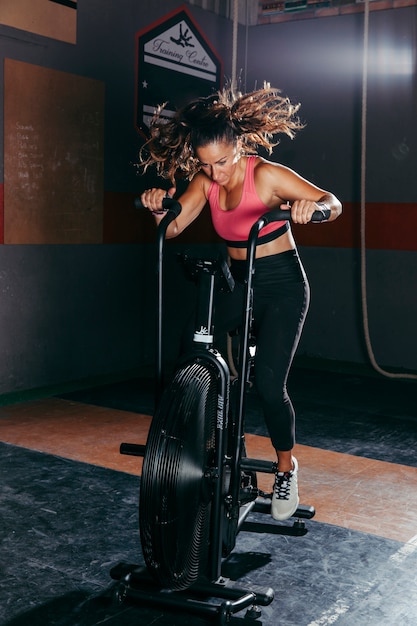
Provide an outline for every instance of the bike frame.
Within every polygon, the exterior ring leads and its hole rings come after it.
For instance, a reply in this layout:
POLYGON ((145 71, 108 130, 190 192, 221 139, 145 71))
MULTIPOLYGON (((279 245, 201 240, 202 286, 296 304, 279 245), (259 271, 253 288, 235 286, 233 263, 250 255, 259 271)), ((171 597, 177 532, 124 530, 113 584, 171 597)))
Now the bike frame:
MULTIPOLYGON (((200 271, 199 296, 196 319, 196 331, 200 326, 207 328, 207 336, 194 337, 195 350, 180 360, 189 362, 196 358, 214 363, 218 371, 219 386, 218 426, 216 436, 216 464, 219 476, 215 483, 213 502, 210 573, 210 578, 215 581, 221 574, 223 533, 226 532, 227 554, 233 550, 237 535, 247 516, 255 505, 254 501, 244 507, 240 506, 240 495, 244 430, 244 420, 246 401, 246 389, 249 365, 249 338, 253 308, 252 288, 257 241, 260 232, 268 223, 288 219, 288 211, 277 210, 269 212, 256 221, 249 233, 244 300, 242 314, 242 323, 240 353, 241 357, 238 370, 236 402, 231 408, 235 415, 235 432, 227 465, 230 469, 228 501, 229 519, 228 528, 224 529, 224 514, 225 506, 223 489, 227 438, 225 434, 228 419, 230 391, 230 375, 228 366, 221 355, 213 348, 212 323, 214 307, 215 275, 209 271, 200 271)), ((157 402, 163 390, 163 350, 162 339, 164 252, 164 243, 168 226, 177 217, 179 209, 175 202, 173 210, 169 210, 160 223, 157 230, 158 271, 158 319, 157 342, 157 402)), ((264 462, 263 469, 271 473, 275 472, 275 464, 271 462, 264 462)), ((249 459, 245 458, 245 469, 254 469, 249 459)))

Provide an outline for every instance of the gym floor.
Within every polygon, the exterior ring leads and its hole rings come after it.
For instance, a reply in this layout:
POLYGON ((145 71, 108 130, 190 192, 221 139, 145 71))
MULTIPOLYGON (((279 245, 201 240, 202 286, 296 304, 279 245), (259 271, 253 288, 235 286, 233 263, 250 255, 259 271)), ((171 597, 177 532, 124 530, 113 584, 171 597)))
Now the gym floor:
MULTIPOLYGON (((225 562, 222 573, 242 585, 274 589, 275 598, 254 623, 238 613, 231 622, 289 626, 414 626, 417 622, 417 390, 416 382, 294 368, 288 387, 297 411, 297 448, 301 502, 316 507, 316 517, 306 522, 307 534, 296 538, 286 533, 293 520, 279 525, 258 513, 251 514, 253 531, 242 530, 235 549, 225 562)), ((142 459, 119 454, 121 442, 145 443, 153 407, 153 382, 143 378, 52 397, 0 407, 1 536, 0 622, 1 626, 69 626, 118 625, 199 626, 210 622, 189 613, 169 611, 160 607, 115 602, 110 569, 121 562, 143 564, 138 533, 138 497, 142 459)), ((274 459, 254 390, 248 394, 246 436, 249 457, 274 459)), ((272 476, 260 475, 261 486, 270 491, 272 476)))

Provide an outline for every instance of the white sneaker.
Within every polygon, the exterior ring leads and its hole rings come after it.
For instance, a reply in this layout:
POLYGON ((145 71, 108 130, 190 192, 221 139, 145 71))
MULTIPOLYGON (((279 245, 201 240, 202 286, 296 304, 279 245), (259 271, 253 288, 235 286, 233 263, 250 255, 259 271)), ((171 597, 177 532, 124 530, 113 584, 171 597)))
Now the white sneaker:
POLYGON ((293 456, 293 470, 286 472, 277 472, 275 476, 275 481, 273 489, 271 508, 272 517, 276 520, 281 521, 288 519, 294 514, 299 504, 298 487, 298 465, 297 460, 293 456))

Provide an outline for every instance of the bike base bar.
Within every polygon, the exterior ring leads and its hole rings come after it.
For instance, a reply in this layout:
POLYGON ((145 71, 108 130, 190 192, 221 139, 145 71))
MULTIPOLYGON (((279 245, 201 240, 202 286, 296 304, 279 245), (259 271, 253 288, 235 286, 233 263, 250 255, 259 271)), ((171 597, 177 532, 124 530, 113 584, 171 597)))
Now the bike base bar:
POLYGON ((118 602, 131 601, 176 610, 186 609, 186 611, 203 617, 216 618, 221 625, 229 623, 231 616, 245 609, 249 613, 254 612, 257 606, 267 606, 274 600, 274 593, 273 588, 263 588, 255 586, 245 589, 238 586, 235 582, 223 577, 214 582, 203 582, 195 584, 183 591, 173 591, 159 588, 144 567, 121 563, 111 570, 111 579, 120 581, 116 592, 116 598, 118 602))

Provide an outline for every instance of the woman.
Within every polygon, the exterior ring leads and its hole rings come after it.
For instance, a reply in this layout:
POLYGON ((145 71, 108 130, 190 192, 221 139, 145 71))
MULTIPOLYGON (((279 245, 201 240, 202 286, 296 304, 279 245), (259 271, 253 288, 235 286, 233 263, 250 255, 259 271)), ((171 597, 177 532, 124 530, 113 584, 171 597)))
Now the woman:
MULTIPOLYGON (((226 242, 237 287, 226 303, 216 305, 216 330, 220 321, 224 331, 230 330, 241 314, 247 238, 252 224, 267 211, 277 207, 290 210, 293 223, 306 224, 317 209, 328 209, 330 222, 341 214, 341 203, 333 194, 314 185, 283 165, 268 161, 256 154, 257 147, 263 147, 271 153, 276 135, 283 133, 292 138, 302 125, 297 116, 299 105, 294 106, 276 90, 267 86, 244 96, 229 89, 207 98, 202 98, 188 104, 167 121, 161 118, 161 108, 154 117, 150 129, 150 138, 141 153, 141 162, 145 169, 154 163, 160 175, 170 179, 173 186, 168 191, 158 188, 148 189, 141 196, 142 203, 154 214, 157 224, 162 218, 162 201, 167 192, 170 196, 175 194, 175 177, 177 173, 185 174, 190 181, 185 191, 178 199, 183 211, 168 227, 167 237, 175 237, 193 222, 208 202, 216 231, 226 242)), ((283 521, 294 514, 299 503, 298 490, 298 464, 292 452, 295 442, 295 413, 286 388, 289 371, 300 336, 309 304, 309 287, 288 222, 273 222, 261 231, 255 259, 254 290, 254 328, 257 340, 255 379, 271 440, 277 454, 277 466, 271 508, 272 517, 283 521)))

